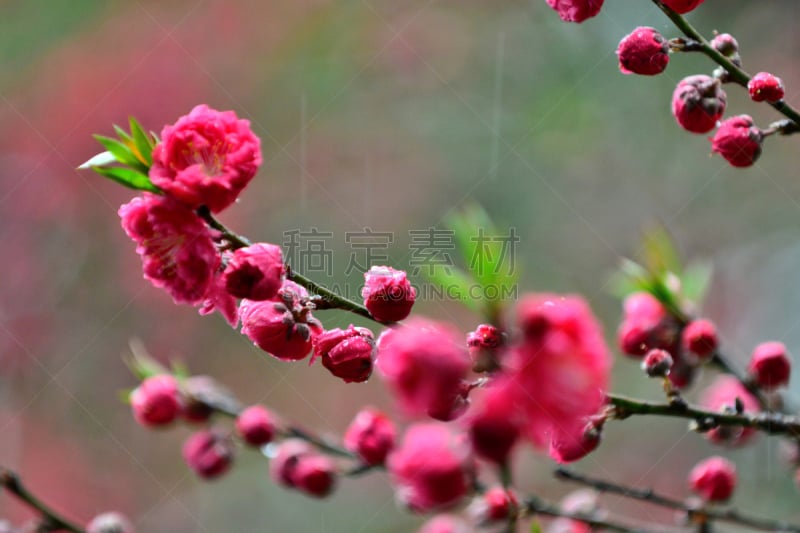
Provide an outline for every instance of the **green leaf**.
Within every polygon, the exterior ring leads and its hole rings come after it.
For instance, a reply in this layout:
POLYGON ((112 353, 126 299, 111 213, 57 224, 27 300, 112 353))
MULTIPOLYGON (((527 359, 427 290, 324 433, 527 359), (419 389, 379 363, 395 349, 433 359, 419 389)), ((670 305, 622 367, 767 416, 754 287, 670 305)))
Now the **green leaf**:
POLYGON ((122 140, 124 144, 131 146, 133 145, 133 140, 129 134, 129 133, 119 126, 115 124, 113 125, 114 129, 118 136, 120 140, 122 140))
POLYGON ((130 147, 115 139, 99 135, 94 135, 94 138, 113 154, 117 162, 130 167, 142 173, 147 174, 149 168, 144 165, 134 153, 130 147))
POLYGON ((713 270, 711 262, 694 262, 686 267, 681 277, 682 293, 685 298, 696 305, 700 305, 704 299, 711 282, 713 270))
POLYGON ((542 533, 543 531, 542 527, 538 519, 534 518, 533 522, 531 524, 531 528, 530 532, 533 533, 542 533))
POLYGON ((77 167, 79 169, 87 169, 91 167, 100 166, 104 166, 108 165, 117 161, 116 157, 109 151, 106 151, 99 153, 77 167))
POLYGON ((680 274, 682 270, 681 261, 673 240, 663 225, 658 224, 644 231, 642 246, 644 263, 648 270, 655 275, 660 275, 670 272, 676 274, 680 274))
POLYGON ((152 151, 155 144, 142 127, 134 117, 130 117, 129 122, 135 148, 142 162, 149 168, 152 164, 152 151))
POLYGON ((442 294, 445 299, 453 299, 461 303, 471 310, 476 312, 480 311, 482 303, 479 299, 472 297, 473 288, 476 284, 475 280, 468 274, 455 267, 451 267, 447 269, 441 267, 435 269, 431 272, 426 273, 426 277, 433 283, 437 284, 441 290, 442 294))
POLYGON ((129 188, 157 193, 161 192, 150 180, 147 175, 133 169, 121 167, 113 167, 91 166, 92 170, 103 176, 113 180, 129 188))
POLYGON ((171 369, 171 373, 180 380, 185 380, 191 376, 189 369, 187 365, 180 361, 171 361, 170 365, 171 369))

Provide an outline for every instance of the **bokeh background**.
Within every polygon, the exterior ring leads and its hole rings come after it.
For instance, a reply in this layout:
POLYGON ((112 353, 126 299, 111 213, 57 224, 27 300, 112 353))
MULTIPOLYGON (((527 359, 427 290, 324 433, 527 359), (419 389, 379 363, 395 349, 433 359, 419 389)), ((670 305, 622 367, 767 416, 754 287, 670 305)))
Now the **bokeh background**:
MULTIPOLYGON (((76 166, 99 150, 90 134, 106 133, 132 115, 156 132, 200 102, 247 117, 263 141, 265 164, 238 204, 222 215, 224 221, 252 238, 281 243, 288 229, 331 231, 333 281, 357 291, 360 273, 343 274, 350 254, 344 233, 368 228, 396 235, 388 253, 393 266, 405 268, 409 259, 409 230, 441 226, 444 215, 472 201, 482 204, 502 228, 514 227, 521 239, 516 257, 521 290, 577 292, 588 298, 603 321, 610 343, 620 316, 619 302, 608 293, 608 280, 621 256, 636 255, 643 225, 659 220, 672 233, 685 257, 713 260, 715 277, 703 312, 719 323, 726 351, 741 364, 759 340, 781 340, 800 352, 798 138, 770 138, 760 161, 750 170, 734 170, 711 152, 706 138, 681 131, 669 114, 670 93, 681 76, 712 70, 704 57, 676 56, 664 75, 651 78, 622 76, 613 53, 620 38, 638 25, 652 25, 670 36, 677 34, 650 2, 609 1, 599 16, 581 25, 563 24, 544 1, 410 1, 360 0, 131 2, 6 0, 0 4, 0 237, 3 275, 0 281, 0 463, 18 470, 38 494, 81 523, 109 508, 129 514, 140 532, 411 531, 422 521, 398 509, 383 474, 343 482, 335 496, 320 502, 277 488, 268 478, 266 460, 245 450, 230 474, 215 483, 200 483, 182 464, 179 450, 188 428, 148 431, 136 425, 118 394, 135 383, 122 361, 136 337, 159 359, 181 358, 194 372, 213 375, 233 388, 245 402, 261 402, 322 433, 340 434, 359 406, 369 403, 395 412, 378 379, 362 386, 344 385, 316 365, 280 363, 263 355, 216 316, 201 318, 191 307, 179 307, 141 278, 139 259, 120 228, 116 210, 134 194, 76 166)), ((638 419, 609 425, 602 448, 579 463, 579 470, 685 497, 685 476, 695 461, 716 451, 680 421, 638 419)), ((789 102, 800 103, 798 4, 791 0, 760 2, 709 0, 690 17, 708 35, 713 28, 736 35, 747 68, 772 71, 784 78, 789 102)), ((737 461, 742 482, 734 503, 767 516, 800 520, 792 470, 780 461, 777 442, 763 437, 747 449, 724 451, 737 461)), ((574 488, 552 481, 550 460, 529 450, 520 455, 520 488, 557 500, 574 488)), ((614 390, 658 399, 659 390, 642 377, 635 362, 616 356, 614 390)), ((451 320, 466 332, 480 320, 453 301, 421 301, 416 311, 451 320)), ((643 522, 673 520, 670 512, 604 496, 603 505, 643 522)), ((762 126, 779 117, 769 107, 750 103, 741 89, 729 89, 729 113, 751 113, 762 126)), ((23 522, 30 512, 0 493, 0 516, 23 522)), ((328 327, 346 326, 353 317, 332 311, 318 313, 328 327)))

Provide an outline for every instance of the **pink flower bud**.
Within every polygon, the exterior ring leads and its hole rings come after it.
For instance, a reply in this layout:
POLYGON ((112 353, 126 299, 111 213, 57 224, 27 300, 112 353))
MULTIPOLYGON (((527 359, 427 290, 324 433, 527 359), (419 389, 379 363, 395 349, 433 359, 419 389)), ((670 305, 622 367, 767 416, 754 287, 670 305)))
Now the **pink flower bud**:
POLYGON ((460 518, 449 514, 439 514, 428 521, 422 526, 418 533, 472 533, 473 530, 460 518))
POLYGON ((492 487, 482 494, 476 497, 470 505, 468 509, 468 513, 475 523, 479 525, 486 525, 500 521, 505 521, 516 513, 518 504, 516 496, 511 492, 502 487, 492 487))
POLYGON ((416 291, 407 279, 405 272, 385 266, 373 266, 364 274, 365 284, 362 293, 364 304, 368 310, 377 321, 386 323, 399 321, 405 319, 409 314, 416 298, 416 291))
POLYGON ((724 458, 715 455, 697 464, 692 470, 689 477, 689 482, 691 489, 705 500, 711 502, 718 502, 727 501, 732 495, 736 486, 737 480, 735 465, 724 458))
POLYGON ((649 377, 664 377, 668 375, 673 365, 673 359, 667 351, 659 349, 654 349, 649 351, 643 360, 641 367, 649 377))
POLYGON ((580 23, 589 18, 596 16, 599 12, 603 4, 604 0, 547 0, 548 5, 552 8, 557 11, 560 17, 563 21, 580 23))
POLYGON ((596 449, 600 443, 602 434, 602 426, 593 422, 588 422, 583 428, 573 433, 569 433, 562 431, 551 439, 549 454, 553 459, 559 463, 567 463, 576 461, 584 457, 596 449))
MULTIPOLYGON (((703 393, 700 400, 700 404, 703 408, 717 412, 736 412, 737 397, 747 413, 759 413, 760 405, 757 399, 734 377, 721 374, 703 393)), ((715 443, 737 446, 746 444, 755 434, 755 429, 751 428, 721 426, 705 433, 708 439, 715 443)))
POLYGON ((450 432, 447 427, 439 424, 417 424, 409 427, 405 434, 402 445, 390 454, 387 461, 388 470, 395 486, 399 500, 415 512, 427 512, 456 505, 469 491, 474 464, 466 442, 450 432))
POLYGON ((201 304, 213 288, 214 276, 221 260, 207 226, 191 209, 171 199, 151 194, 145 194, 120 207, 119 212, 123 229, 137 244, 136 251, 142 258, 144 276, 156 287, 165 289, 177 303, 201 304))
POLYGON ((161 141, 153 150, 153 162, 149 175, 153 183, 167 194, 194 209, 205 205, 215 214, 232 203, 254 176, 262 162, 259 139, 253 134, 248 120, 239 119, 232 110, 221 112, 199 104, 174 124, 165 126, 161 134, 161 141))
POLYGON ((747 115, 739 115, 725 120, 720 125, 714 136, 711 140, 712 144, 712 151, 718 153, 734 167, 749 167, 758 159, 761 153, 761 145, 763 138, 762 132, 755 126, 751 117, 747 115))
POLYGON ((134 527, 125 516, 117 512, 107 512, 96 516, 92 520, 86 527, 86 533, 134 533, 134 527))
POLYGON ((705 75, 692 75, 681 80, 673 93, 672 102, 672 113, 679 125, 688 131, 700 134, 709 132, 715 127, 717 122, 722 116, 726 107, 727 97, 719 81, 705 75))
POLYGON ((260 348, 278 359, 291 361, 303 359, 311 351, 314 337, 322 333, 322 328, 310 312, 307 291, 288 279, 273 300, 257 302, 242 300, 240 307, 240 317, 242 324, 242 333, 248 337, 260 348))
POLYGON ((406 323, 384 331, 378 341, 378 353, 376 365, 382 378, 386 381, 402 407, 410 415, 428 415, 443 419, 451 419, 461 405, 458 400, 464 393, 462 385, 470 366, 470 359, 460 340, 460 335, 448 325, 421 318, 413 318, 406 323))
POLYGON ((752 77, 748 84, 749 93, 752 100, 758 102, 765 101, 773 103, 781 100, 784 96, 784 90, 783 83, 781 79, 767 72, 759 72, 752 77))
POLYGON ((693 10, 701 4, 702 4, 704 0, 662 0, 663 4, 680 14, 684 14, 689 12, 693 10))
POLYGON ((314 358, 321 357, 322 363, 333 375, 342 379, 346 382, 364 382, 371 376, 373 365, 373 354, 375 350, 375 344, 372 333, 369 329, 350 325, 346 331, 338 328, 324 332, 315 339, 314 346, 314 358))
POLYGON ((501 465, 507 463, 512 450, 521 435, 520 426, 522 422, 519 415, 515 416, 516 412, 515 402, 510 393, 511 388, 499 386, 492 386, 484 390, 476 403, 476 407, 468 416, 466 422, 472 447, 477 455, 501 465))
POLYGON ((726 57, 738 57, 739 46, 737 40, 731 35, 727 33, 717 34, 711 41, 710 45, 726 57))
POLYGON ((638 292, 628 296, 623 303, 624 315, 617 336, 619 345, 624 354, 639 357, 643 356, 650 350, 656 348, 664 349, 672 343, 675 326, 663 305, 651 294, 644 292, 638 292))
POLYGON ((468 347, 473 348, 489 350, 493 350, 498 348, 503 344, 504 334, 495 326, 488 324, 481 324, 472 332, 467 335, 467 343, 468 347))
POLYGON ((752 355, 748 368, 748 372, 757 385, 764 390, 770 391, 788 384, 791 371, 791 362, 784 344, 780 342, 767 342, 757 345, 752 355))
POLYGON ((182 451, 185 462, 198 476, 209 480, 217 478, 228 470, 233 460, 233 448, 229 439, 217 431, 206 429, 194 433, 185 441, 182 451))
POLYGON ((294 488, 310 496, 318 498, 322 498, 328 495, 334 490, 336 483, 336 467, 333 461, 327 457, 317 454, 299 456, 297 462, 292 474, 292 480, 294 488))
POLYGON ((704 319, 698 319, 690 322, 682 331, 682 345, 684 349, 693 353, 703 360, 709 358, 715 353, 718 346, 718 337, 715 325, 711 321, 704 319))
POLYGON ((316 453, 313 447, 308 443, 302 440, 296 439, 286 439, 279 446, 276 455, 270 462, 270 475, 274 481, 288 488, 294 488, 295 484, 294 479, 294 474, 300 457, 316 453))
POLYGON ((223 282, 228 293, 238 298, 244 298, 255 301, 261 301, 271 299, 275 297, 283 282, 285 271, 281 249, 277 245, 266 243, 259 243, 234 251, 223 273, 223 282))
POLYGON ((638 27, 631 33, 623 38, 619 44, 616 52, 619 60, 619 68, 622 73, 627 74, 656 75, 664 71, 669 61, 669 45, 664 37, 655 29, 651 27, 638 27))
POLYGON ((182 408, 181 394, 176 379, 170 375, 157 375, 145 379, 130 395, 130 402, 135 420, 143 426, 161 426, 171 423, 181 414, 182 408))
POLYGON ((383 463, 386 457, 395 445, 396 431, 394 424, 386 415, 375 409, 367 408, 360 411, 348 427, 344 436, 344 447, 357 454, 366 465, 378 465, 383 463))
POLYGON ((254 405, 247 408, 240 413, 236 420, 236 428, 238 433, 247 444, 258 447, 266 445, 272 441, 277 430, 277 426, 275 416, 267 409, 259 405, 254 405))

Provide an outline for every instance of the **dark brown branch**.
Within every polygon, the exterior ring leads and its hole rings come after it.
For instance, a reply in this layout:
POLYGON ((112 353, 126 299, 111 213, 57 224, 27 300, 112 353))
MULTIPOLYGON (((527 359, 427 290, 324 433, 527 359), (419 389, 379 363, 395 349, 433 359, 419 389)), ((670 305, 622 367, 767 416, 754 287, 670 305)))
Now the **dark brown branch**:
POLYGON ((74 533, 86 533, 82 528, 57 513, 28 490, 15 472, 0 466, 0 486, 26 504, 40 513, 42 518, 42 522, 39 527, 38 531, 68 531, 74 533))

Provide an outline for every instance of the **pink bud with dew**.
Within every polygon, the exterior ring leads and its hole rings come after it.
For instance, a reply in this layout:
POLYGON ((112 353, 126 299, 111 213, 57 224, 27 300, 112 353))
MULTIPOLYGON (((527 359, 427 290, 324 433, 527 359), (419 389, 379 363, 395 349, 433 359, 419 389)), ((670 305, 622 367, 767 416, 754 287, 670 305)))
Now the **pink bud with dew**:
POLYGON ((468 443, 443 425, 437 424, 417 424, 409 427, 404 436, 402 444, 388 456, 387 467, 400 501, 411 509, 417 512, 427 512, 454 506, 465 497, 471 487, 471 479, 474 466, 468 443))
POLYGON ((157 375, 146 378, 130 395, 130 402, 134 417, 138 423, 144 426, 163 426, 172 422, 182 413, 182 401, 177 380, 172 375, 157 375))
POLYGON ((791 362, 785 345, 780 342, 766 342, 759 344, 754 350, 748 368, 748 372, 754 382, 761 388, 765 390, 770 391, 788 384, 791 372, 791 362))
POLYGON ((620 71, 625 74, 655 75, 664 71, 669 61, 669 45, 666 39, 655 29, 651 27, 638 27, 631 33, 623 38, 619 44, 617 50, 620 71))
POLYGON ((735 57, 738 55, 739 47, 738 42, 732 35, 725 33, 716 35, 710 42, 710 45, 726 57, 735 57))
POLYGON ((722 457, 713 456, 697 464, 692 470, 689 477, 689 482, 691 489, 705 500, 711 502, 720 502, 727 501, 733 494, 737 481, 736 468, 734 464, 722 457))
POLYGON ((313 338, 322 332, 322 328, 316 319, 311 315, 307 291, 292 281, 286 280, 274 299, 258 302, 243 299, 240 306, 240 317, 242 324, 242 333, 252 340, 258 347, 275 357, 282 360, 293 361, 305 358, 313 347, 313 338))
POLYGON ((281 249, 277 245, 266 243, 258 243, 253 245, 235 250, 231 256, 223 274, 223 281, 226 291, 237 298, 244 298, 255 301, 273 299, 282 285, 285 273, 285 268, 281 249))
POLYGON ((487 525, 501 521, 505 521, 516 514, 518 506, 518 502, 516 497, 513 492, 502 487, 498 486, 489 489, 474 498, 468 508, 468 514, 477 525, 487 525))
POLYGON ((185 442, 182 449, 183 457, 187 465, 200 477, 209 480, 218 478, 230 468, 233 458, 233 447, 229 439, 220 432, 212 429, 207 429, 193 433, 185 442))
POLYGON ((751 99, 757 102, 766 101, 772 103, 779 102, 784 96, 784 87, 781 79, 767 72, 759 72, 752 77, 747 86, 751 99))
POLYGON ((643 360, 641 367, 649 377, 664 377, 668 375, 673 365, 673 359, 667 351, 659 349, 654 349, 649 351, 643 360))
POLYGON ((259 139, 253 134, 248 120, 239 119, 233 111, 217 111, 205 105, 197 105, 189 114, 179 118, 175 125, 168 125, 163 128, 160 141, 153 151, 153 163, 149 173, 152 182, 169 196, 178 200, 192 209, 206 206, 216 214, 235 201, 238 196, 254 176, 262 162, 259 139))
POLYGON ((371 376, 373 365, 373 357, 375 350, 375 344, 372 333, 368 328, 350 326, 345 330, 338 328, 326 331, 317 337, 314 342, 314 358, 321 357, 323 366, 329 370, 332 374, 348 383, 353 382, 364 382, 371 376))
POLYGON ((704 319, 698 319, 690 322, 682 331, 682 344, 683 348, 695 354, 702 360, 708 359, 716 352, 719 342, 716 327, 710 320, 704 319))
POLYGON ((603 5, 604 0, 547 0, 548 5, 553 9, 557 11, 561 19, 566 22, 571 22, 580 23, 589 18, 596 16, 599 12, 603 5))
POLYGON ((258 405, 253 405, 243 410, 238 416, 236 420, 236 429, 238 433, 247 444, 258 447, 266 445, 272 441, 277 431, 277 425, 275 416, 268 410, 262 406, 258 405))
POLYGON ((727 95, 721 87, 720 81, 705 75, 694 75, 685 78, 679 82, 672 96, 672 113, 679 125, 687 131, 700 134, 709 132, 714 128, 725 111, 727 100, 727 95))
POLYGON ((360 411, 348 427, 344 436, 344 447, 357 454, 366 465, 378 465, 383 463, 388 454, 395 447, 396 432, 395 425, 384 413, 372 408, 365 408, 360 411))
POLYGON ((380 375, 387 383, 403 410, 410 415, 428 415, 445 421, 458 415, 464 407, 459 400, 464 394, 463 384, 470 367, 469 355, 463 346, 460 335, 449 325, 422 318, 413 318, 405 323, 385 331, 379 338, 376 365, 380 375))
POLYGON ((473 331, 467 334, 467 346, 471 348, 489 350, 494 350, 500 347, 504 341, 504 335, 502 331, 494 325, 488 324, 481 324, 473 331))
POLYGON ((410 313, 416 297, 416 291, 409 282, 404 271, 394 269, 387 266, 374 266, 364 273, 365 283, 362 292, 365 306, 373 317, 380 322, 395 322, 405 319, 410 313))
POLYGON ((750 167, 761 155, 761 144, 763 140, 763 133, 755 126, 752 118, 747 115, 739 115, 725 120, 720 125, 713 138, 710 139, 712 143, 712 151, 719 154, 734 167, 750 167))

